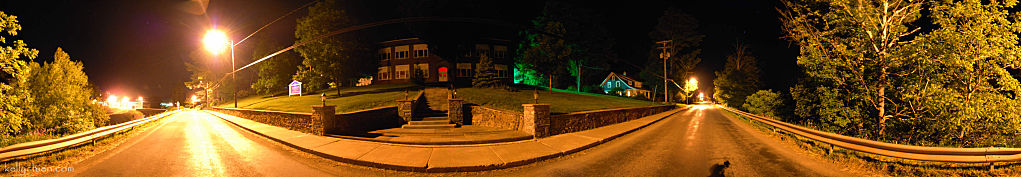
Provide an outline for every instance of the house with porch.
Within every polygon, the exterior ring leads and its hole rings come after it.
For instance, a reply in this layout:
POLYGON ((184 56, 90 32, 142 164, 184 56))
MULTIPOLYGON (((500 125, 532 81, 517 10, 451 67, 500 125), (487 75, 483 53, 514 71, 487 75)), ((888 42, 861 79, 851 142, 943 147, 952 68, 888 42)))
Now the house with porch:
POLYGON ((600 85, 606 95, 607 94, 631 97, 639 97, 650 98, 650 91, 642 88, 642 82, 638 81, 626 76, 626 72, 619 74, 612 72, 604 79, 600 85))

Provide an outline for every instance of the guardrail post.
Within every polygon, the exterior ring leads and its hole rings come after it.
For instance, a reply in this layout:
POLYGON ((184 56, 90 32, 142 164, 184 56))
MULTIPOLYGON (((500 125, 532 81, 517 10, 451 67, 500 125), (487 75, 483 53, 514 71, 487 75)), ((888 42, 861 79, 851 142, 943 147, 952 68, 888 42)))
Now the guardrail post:
POLYGON ((989 165, 989 171, 993 171, 995 166, 995 162, 990 162, 989 165))
POLYGON ((833 153, 834 148, 833 144, 829 144, 829 147, 827 151, 827 155, 829 155, 833 153))

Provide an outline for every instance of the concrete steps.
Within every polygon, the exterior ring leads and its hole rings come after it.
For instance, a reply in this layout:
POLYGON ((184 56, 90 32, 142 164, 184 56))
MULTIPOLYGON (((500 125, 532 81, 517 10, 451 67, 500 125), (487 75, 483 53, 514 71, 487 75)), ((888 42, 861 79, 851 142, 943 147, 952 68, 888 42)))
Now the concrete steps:
POLYGON ((450 124, 450 121, 446 119, 441 119, 443 120, 431 120, 415 121, 411 121, 410 120, 409 125, 435 125, 450 124))
POLYGON ((448 111, 447 100, 449 96, 449 91, 445 88, 438 88, 434 87, 432 88, 427 88, 424 90, 424 94, 428 107, 433 110, 442 111, 448 111))
POLYGON ((425 117, 427 118, 422 118, 421 121, 448 121, 449 123, 449 118, 447 117, 425 117))
POLYGON ((428 125, 421 125, 405 124, 407 125, 403 125, 402 128, 407 129, 439 129, 452 128, 456 128, 456 125, 454 124, 448 124, 428 125))
POLYGON ((439 117, 425 117, 418 120, 409 121, 408 124, 403 125, 402 128, 409 129, 434 129, 451 128, 455 128, 458 126, 455 124, 451 124, 450 119, 444 115, 445 116, 439 117))

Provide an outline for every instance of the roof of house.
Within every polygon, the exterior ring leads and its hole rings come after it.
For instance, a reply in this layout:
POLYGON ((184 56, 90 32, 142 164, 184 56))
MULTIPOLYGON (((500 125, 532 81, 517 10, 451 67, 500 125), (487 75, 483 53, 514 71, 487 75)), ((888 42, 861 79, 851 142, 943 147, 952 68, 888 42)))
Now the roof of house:
MULTIPOLYGON (((628 77, 624 75, 620 75, 613 72, 611 72, 604 80, 600 85, 600 87, 602 87, 612 78, 617 78, 624 81, 632 83, 638 82, 636 83, 641 83, 641 81, 638 81, 628 77)), ((634 87, 629 84, 628 85, 628 86, 634 88, 634 87)))

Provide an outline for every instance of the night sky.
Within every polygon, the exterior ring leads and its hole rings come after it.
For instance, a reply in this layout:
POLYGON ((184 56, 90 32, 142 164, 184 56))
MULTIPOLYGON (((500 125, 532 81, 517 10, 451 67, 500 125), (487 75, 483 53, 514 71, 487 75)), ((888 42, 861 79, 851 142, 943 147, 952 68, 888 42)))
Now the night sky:
MULTIPOLYGON (((58 46, 70 54, 73 60, 84 62, 85 70, 93 84, 103 92, 159 98, 170 97, 171 89, 183 87, 189 75, 184 66, 190 55, 201 50, 200 38, 212 23, 228 27, 231 38, 240 39, 276 18, 311 1, 307 0, 274 1, 270 0, 211 0, 206 15, 194 15, 183 10, 184 0, 114 0, 74 1, 68 0, 46 1, 0 0, 0 11, 17 16, 23 28, 14 39, 25 40, 29 47, 40 51, 37 62, 52 61, 53 53, 58 46)), ((694 1, 614 1, 597 3, 578 1, 581 5, 601 13, 605 24, 615 39, 615 51, 621 59, 643 67, 653 41, 647 36, 667 7, 676 6, 700 20, 700 30, 704 35, 702 61, 696 69, 703 90, 711 91, 712 72, 721 69, 726 56, 734 52, 733 45, 738 40, 750 46, 752 55, 758 58, 766 88, 786 90, 794 81, 796 48, 780 38, 781 32, 775 8, 779 2, 758 0, 728 0, 694 1)), ((270 26, 254 37, 269 37, 282 41, 294 41, 293 32, 296 18, 306 14, 306 8, 270 26)), ((542 11, 541 2, 523 2, 511 15, 512 23, 526 24, 542 11)), ((390 7, 398 1, 369 1, 351 5, 371 14, 385 14, 395 10, 378 7, 390 7)), ((239 67, 250 62, 252 43, 241 43, 235 51, 239 67)), ((229 69, 230 60, 209 58, 208 65, 229 69)), ((626 71, 637 75, 640 69, 628 66, 616 66, 615 72, 626 71)))

